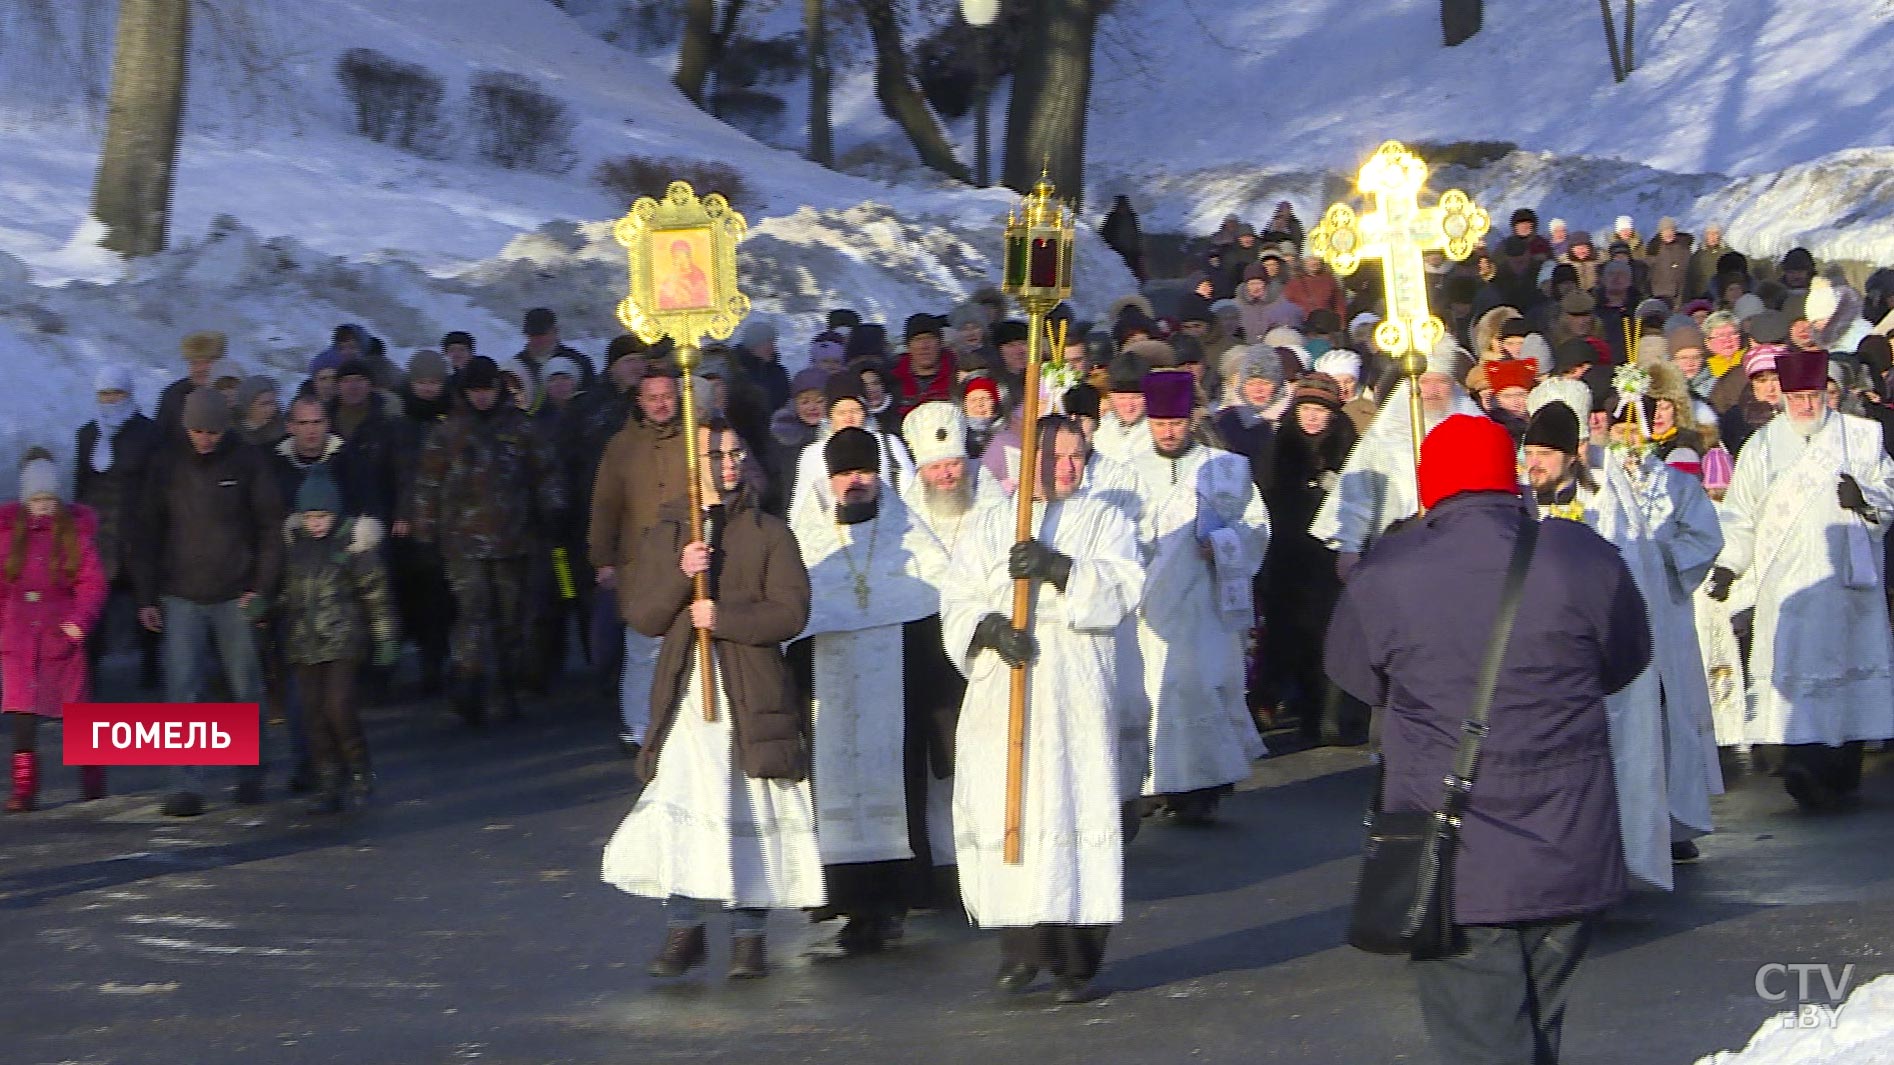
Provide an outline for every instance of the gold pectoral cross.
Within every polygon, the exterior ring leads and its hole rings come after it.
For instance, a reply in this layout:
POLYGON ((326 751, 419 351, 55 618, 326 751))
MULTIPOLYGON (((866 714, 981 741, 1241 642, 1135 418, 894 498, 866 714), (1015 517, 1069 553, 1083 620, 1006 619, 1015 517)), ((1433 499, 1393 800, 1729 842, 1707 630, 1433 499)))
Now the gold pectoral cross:
POLYGON ((853 577, 854 592, 859 608, 865 611, 868 607, 870 595, 870 589, 867 574, 858 572, 853 577))

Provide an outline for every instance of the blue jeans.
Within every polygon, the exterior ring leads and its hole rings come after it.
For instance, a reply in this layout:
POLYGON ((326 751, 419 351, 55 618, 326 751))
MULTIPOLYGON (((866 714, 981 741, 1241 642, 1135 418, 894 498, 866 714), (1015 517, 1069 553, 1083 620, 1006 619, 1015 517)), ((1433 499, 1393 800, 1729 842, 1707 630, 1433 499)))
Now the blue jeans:
MULTIPOLYGON (((269 760, 268 730, 260 712, 262 681, 253 622, 245 614, 237 600, 204 604, 166 595, 162 599, 164 676, 167 702, 182 703, 201 701, 204 678, 199 671, 207 647, 213 643, 234 702, 259 704, 260 759, 258 767, 238 767, 239 780, 250 774, 259 779, 269 760)), ((171 779, 175 790, 203 793, 206 781, 205 766, 174 767, 171 779)))
MULTIPOLYGON (((700 900, 673 894, 665 902, 667 926, 672 929, 693 927, 704 923, 706 913, 717 905, 707 900, 700 900)), ((768 913, 766 908, 731 908, 732 934, 740 936, 751 935, 759 936, 764 934, 768 913)))
POLYGON ((662 639, 647 637, 627 625, 624 630, 625 653, 621 681, 621 714, 625 733, 637 742, 644 743, 651 716, 651 696, 657 658, 662 645, 662 639))

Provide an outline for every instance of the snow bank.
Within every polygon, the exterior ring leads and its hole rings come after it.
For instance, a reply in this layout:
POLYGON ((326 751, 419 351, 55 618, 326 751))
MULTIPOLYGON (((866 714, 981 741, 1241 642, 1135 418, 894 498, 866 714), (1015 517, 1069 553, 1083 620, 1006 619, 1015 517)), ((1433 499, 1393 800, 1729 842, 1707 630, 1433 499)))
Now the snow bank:
POLYGON ((1722 1051, 1700 1059, 1695 1065, 1894 1065, 1894 976, 1883 976, 1855 990, 1839 1009, 1833 1024, 1805 1028, 1787 1027, 1780 1016, 1764 1023, 1741 1052, 1722 1051))

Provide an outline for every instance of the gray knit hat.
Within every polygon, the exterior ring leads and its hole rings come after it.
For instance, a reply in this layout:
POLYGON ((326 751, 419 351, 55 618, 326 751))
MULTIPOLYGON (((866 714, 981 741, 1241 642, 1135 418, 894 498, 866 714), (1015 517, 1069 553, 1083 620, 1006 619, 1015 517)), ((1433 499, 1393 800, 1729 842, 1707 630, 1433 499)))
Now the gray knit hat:
POLYGON ((183 408, 182 423, 185 429, 212 432, 228 432, 232 425, 232 413, 228 402, 221 393, 211 388, 199 388, 188 394, 183 408))
POLYGON ((64 500, 57 468, 51 460, 43 457, 34 457, 23 465, 20 472, 20 501, 25 502, 37 496, 48 495, 64 500))

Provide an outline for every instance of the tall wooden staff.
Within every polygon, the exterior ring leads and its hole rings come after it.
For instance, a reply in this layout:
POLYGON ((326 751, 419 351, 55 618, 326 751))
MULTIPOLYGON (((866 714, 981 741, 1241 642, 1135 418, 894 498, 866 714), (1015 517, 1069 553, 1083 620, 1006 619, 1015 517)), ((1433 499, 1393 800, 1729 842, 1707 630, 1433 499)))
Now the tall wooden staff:
MULTIPOLYGON (((1017 212, 1009 214, 1005 232, 1004 291, 1015 298, 1029 313, 1028 358, 1021 408, 1022 445, 1016 499, 1016 541, 1021 542, 1034 538, 1034 496, 1039 480, 1038 429, 1041 362, 1045 358, 1046 316, 1071 293, 1074 223, 1044 173, 1017 212)), ((1022 863, 1023 786, 1027 717, 1028 666, 1022 664, 1012 670, 1009 712, 1006 813, 1003 859, 1008 864, 1022 863)), ((1033 582, 1029 579, 1015 580, 1012 625, 1017 631, 1030 632, 1033 624, 1033 582)))
MULTIPOLYGON (((697 443, 697 425, 694 374, 700 359, 700 351, 694 344, 678 347, 675 355, 681 374, 682 418, 685 438, 688 487, 689 535, 692 543, 704 542, 703 489, 697 443)), ((697 628, 695 632, 698 675, 702 682, 704 719, 708 722, 716 721, 712 639, 710 629, 697 628)), ((707 572, 693 576, 693 603, 710 599, 707 572)), ((713 470, 713 477, 720 473, 713 470)))
MULTIPOLYGON (((628 297, 616 308, 620 322, 650 345, 669 335, 677 342, 676 360, 682 373, 681 395, 688 487, 689 530, 692 542, 703 542, 703 497, 697 439, 697 414, 693 376, 699 360, 699 341, 706 336, 720 341, 731 336, 750 309, 750 299, 738 288, 735 248, 748 228, 745 219, 718 193, 699 198, 687 181, 671 182, 663 199, 640 198, 614 226, 614 236, 628 250, 628 297)), ((696 629, 697 666, 703 692, 705 721, 716 721, 716 691, 710 630, 696 629)), ((708 575, 693 577, 693 602, 709 598, 708 575)))

